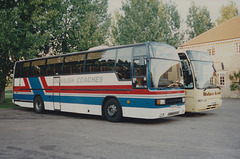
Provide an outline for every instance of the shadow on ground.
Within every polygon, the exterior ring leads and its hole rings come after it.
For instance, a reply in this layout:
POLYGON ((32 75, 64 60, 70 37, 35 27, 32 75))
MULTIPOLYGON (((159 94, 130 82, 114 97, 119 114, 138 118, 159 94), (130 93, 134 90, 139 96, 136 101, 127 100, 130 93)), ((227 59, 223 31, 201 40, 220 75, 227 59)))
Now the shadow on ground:
MULTIPOLYGON (((96 120, 104 121, 109 122, 105 119, 101 117, 103 116, 90 115, 74 113, 65 112, 57 111, 46 111, 42 114, 35 113, 33 109, 34 108, 26 108, 21 107, 17 108, 5 110, 5 113, 1 114, 0 117, 1 115, 0 119, 16 119, 20 120, 29 119, 61 119, 67 119, 65 118, 72 119, 77 119, 96 120)), ((173 117, 166 117, 168 118, 152 119, 148 119, 128 118, 124 118, 119 122, 116 123, 125 123, 144 124, 162 124, 174 122, 179 120, 173 117)))
POLYGON ((214 113, 210 112, 186 112, 185 114, 178 116, 180 117, 184 117, 197 118, 209 116, 211 116, 216 115, 214 113))

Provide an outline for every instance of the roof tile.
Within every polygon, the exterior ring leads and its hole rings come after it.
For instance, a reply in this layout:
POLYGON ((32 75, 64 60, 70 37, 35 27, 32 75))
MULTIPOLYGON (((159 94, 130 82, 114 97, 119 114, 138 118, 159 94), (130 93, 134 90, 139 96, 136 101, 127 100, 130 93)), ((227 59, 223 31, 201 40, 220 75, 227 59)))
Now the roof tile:
POLYGON ((233 39, 240 38, 240 16, 237 16, 233 18, 211 29, 203 33, 196 37, 181 45, 180 46, 182 47, 187 46, 200 44, 214 42, 220 41, 233 39))

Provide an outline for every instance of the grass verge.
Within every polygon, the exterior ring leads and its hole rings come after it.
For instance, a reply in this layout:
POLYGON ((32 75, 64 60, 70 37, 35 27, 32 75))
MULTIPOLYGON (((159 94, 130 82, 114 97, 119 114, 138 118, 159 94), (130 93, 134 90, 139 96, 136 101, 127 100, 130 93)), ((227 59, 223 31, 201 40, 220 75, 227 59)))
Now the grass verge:
POLYGON ((16 106, 16 105, 12 103, 12 97, 6 97, 5 100, 5 102, 1 104, 0 105, 0 109, 9 108, 18 108, 18 106, 16 106))
POLYGON ((10 88, 6 88, 5 93, 5 102, 4 103, 0 103, 0 109, 11 108, 18 108, 18 106, 16 106, 16 105, 12 103, 12 89, 10 88))

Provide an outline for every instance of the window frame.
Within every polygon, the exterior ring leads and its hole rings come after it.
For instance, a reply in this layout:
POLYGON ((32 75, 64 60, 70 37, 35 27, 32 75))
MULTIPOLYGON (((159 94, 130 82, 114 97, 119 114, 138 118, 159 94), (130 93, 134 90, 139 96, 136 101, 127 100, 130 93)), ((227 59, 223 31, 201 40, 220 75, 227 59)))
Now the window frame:
MULTIPOLYGON (((119 81, 131 81, 132 79, 132 74, 133 60, 133 54, 134 46, 130 46, 126 47, 123 47, 117 48, 116 56, 115 65, 115 69, 114 69, 116 76, 117 77, 119 81), (128 49, 126 48, 131 48, 130 65, 129 69, 130 75, 129 75, 130 77, 126 79, 123 79, 119 78, 118 72, 117 70, 117 66, 119 58, 118 54, 119 56, 119 50, 122 49, 128 49)), ((123 70, 122 72, 124 72, 123 70)))
POLYGON ((84 54, 85 55, 83 72, 75 74, 86 74, 105 73, 115 73, 118 80, 121 81, 131 81, 132 79, 133 71, 132 73, 133 67, 133 52, 135 47, 144 46, 148 45, 145 43, 137 43, 139 44, 126 45, 110 48, 104 49, 85 51, 72 53, 60 55, 49 57, 38 58, 20 61, 16 62, 17 64, 20 63, 22 64, 19 74, 17 78, 31 77, 50 76, 68 75, 72 75, 69 73, 64 73, 64 69, 65 59, 67 56, 71 56, 84 54), (109 68, 103 69, 103 71, 102 72, 100 67, 100 71, 94 72, 86 72, 86 64, 87 54, 97 52, 102 52, 111 51, 114 50, 115 56, 114 60, 114 65, 112 70, 109 70, 109 68), (117 67, 117 61, 120 49, 128 49, 126 48, 130 48, 131 52, 130 59, 127 61, 130 62, 130 67, 128 72, 130 72, 129 79, 120 79, 117 74, 116 65, 117 67), (29 70, 31 67, 32 62, 37 61, 39 60, 45 60, 44 69, 44 73, 38 76, 34 75, 30 75, 29 77, 29 71, 25 71, 28 73, 23 76, 23 72, 24 68, 29 70), (56 67, 49 66, 54 64, 60 64, 59 66, 59 70, 57 73, 47 72, 48 70, 49 72, 49 67, 51 68, 51 70, 55 68, 56 67), (61 62, 60 63, 48 62, 55 58, 57 58, 61 59, 61 62), (28 63, 28 67, 24 67, 24 63, 28 63))
POLYGON ((233 42, 233 53, 236 54, 240 54, 240 41, 236 41, 238 42, 233 42))
POLYGON ((56 57, 48 58, 46 59, 45 68, 45 75, 43 76, 55 76, 62 75, 63 73, 63 68, 64 60, 65 56, 56 56, 56 57), (52 68, 51 69, 51 71, 53 71, 52 69, 54 68, 58 68, 55 66, 56 67, 52 67, 53 65, 57 65, 60 64, 58 65, 62 67, 60 69, 58 74, 57 72, 55 73, 50 72, 48 75, 48 68, 52 68), (48 63, 48 60, 50 60, 50 61, 54 59, 55 58, 55 59, 59 58, 62 62, 56 63, 51 63, 53 62, 48 63))
POLYGON ((206 52, 208 52, 210 56, 212 56, 216 55, 216 47, 214 45, 210 45, 212 46, 208 47, 206 52))
MULTIPOLYGON (((72 75, 81 74, 85 73, 85 67, 86 53, 83 53, 79 54, 75 54, 63 56, 64 58, 63 60, 62 73, 61 75, 72 75), (78 64, 80 67, 81 63, 83 66, 82 70, 80 69, 79 69, 80 71, 79 72, 71 73, 65 71, 66 68, 68 64, 66 63, 71 63, 71 62, 73 63, 74 62, 78 64), (73 56, 80 56, 83 55, 84 57, 85 58, 81 61, 70 61, 66 62, 66 58, 73 56)), ((70 67, 72 66, 70 65, 69 65, 70 67)))
POLYGON ((219 86, 226 86, 226 75, 225 77, 226 74, 222 72, 218 72, 217 74, 218 76, 218 80, 219 86), (222 76, 223 79, 221 79, 222 76), (222 81, 224 82, 221 82, 222 81))

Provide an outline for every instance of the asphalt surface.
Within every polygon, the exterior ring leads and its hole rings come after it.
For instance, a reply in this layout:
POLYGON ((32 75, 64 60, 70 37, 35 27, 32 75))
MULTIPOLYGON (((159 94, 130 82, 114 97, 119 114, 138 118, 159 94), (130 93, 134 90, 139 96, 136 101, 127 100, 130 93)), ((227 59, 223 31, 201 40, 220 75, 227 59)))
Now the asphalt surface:
POLYGON ((156 159, 240 159, 240 99, 223 99, 223 105, 219 109, 201 113, 188 113, 184 115, 154 120, 124 119, 122 122, 116 123, 109 122, 97 116, 93 116, 49 111, 44 114, 35 114, 32 109, 23 108, 9 109, 0 109, 0 159, 76 159, 156 159))

